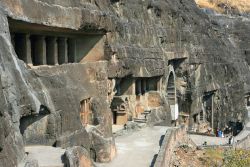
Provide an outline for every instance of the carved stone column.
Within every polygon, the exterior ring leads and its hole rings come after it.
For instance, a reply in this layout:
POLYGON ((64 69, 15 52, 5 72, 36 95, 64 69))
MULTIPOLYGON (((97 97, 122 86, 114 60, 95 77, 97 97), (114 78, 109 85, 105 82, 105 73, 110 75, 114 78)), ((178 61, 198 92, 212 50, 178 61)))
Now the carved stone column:
POLYGON ((68 40, 68 62, 71 63, 76 63, 77 62, 76 53, 76 39, 71 38, 69 39, 68 40))
POLYGON ((55 37, 48 37, 46 40, 46 46, 47 50, 46 48, 47 55, 46 53, 47 59, 47 64, 50 65, 58 65, 58 49, 57 38, 55 37))
POLYGON ((137 79, 136 82, 136 95, 141 95, 142 91, 141 93, 141 79, 137 79))
POLYGON ((141 86, 142 91, 142 94, 146 93, 147 90, 146 85, 146 79, 142 79, 142 83, 141 81, 142 87, 141 86))
POLYGON ((34 52, 33 50, 34 54, 33 57, 34 65, 46 65, 47 61, 46 60, 46 45, 45 36, 35 36, 34 39, 34 52))
POLYGON ((67 38, 61 37, 59 38, 58 39, 58 63, 61 64, 68 63, 68 51, 67 38))

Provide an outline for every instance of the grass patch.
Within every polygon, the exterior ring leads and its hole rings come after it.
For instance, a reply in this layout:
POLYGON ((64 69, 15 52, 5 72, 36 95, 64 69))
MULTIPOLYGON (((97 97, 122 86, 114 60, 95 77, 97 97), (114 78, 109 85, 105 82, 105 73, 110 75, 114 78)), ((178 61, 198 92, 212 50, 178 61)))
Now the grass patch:
POLYGON ((217 149, 206 149, 204 155, 205 156, 201 158, 202 162, 203 160, 204 166, 210 167, 214 166, 212 167, 222 166, 223 162, 224 154, 224 150, 219 148, 215 148, 217 149))
POLYGON ((229 151, 225 151, 224 156, 224 167, 250 167, 250 151, 244 150, 227 150, 229 151))
POLYGON ((206 149, 203 156, 199 159, 203 162, 204 166, 211 167, 250 167, 250 150, 241 150, 227 149, 218 148, 214 149, 206 149))

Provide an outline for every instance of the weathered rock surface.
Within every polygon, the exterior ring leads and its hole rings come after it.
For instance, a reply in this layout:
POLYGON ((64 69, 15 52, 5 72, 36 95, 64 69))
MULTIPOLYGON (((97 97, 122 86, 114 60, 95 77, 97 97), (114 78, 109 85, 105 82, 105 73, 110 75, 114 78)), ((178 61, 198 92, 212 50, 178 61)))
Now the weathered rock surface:
POLYGON ((82 167, 91 167, 93 166, 92 162, 90 158, 89 152, 85 149, 82 147, 76 146, 71 148, 70 148, 66 150, 65 154, 66 164, 67 167, 75 166, 82 167))
MULTIPOLYGON (((191 113, 191 117, 202 109, 202 99, 205 92, 216 91, 216 106, 218 110, 215 121, 221 128, 229 121, 244 120, 246 115, 246 109, 244 105, 244 94, 249 90, 249 37, 244 34, 249 34, 249 23, 248 18, 234 19, 232 30, 235 30, 231 35, 223 31, 227 30, 221 22, 210 18, 198 8, 194 2, 189 0, 146 0, 138 2, 127 0, 112 1, 108 0, 29 0, 0 0, 0 6, 0 124, 0 166, 6 167, 15 166, 25 159, 24 145, 37 144, 60 146, 65 147, 82 146, 87 150, 83 151, 76 149, 79 153, 85 155, 89 152, 91 157, 98 161, 106 162, 111 160, 115 153, 115 146, 111 128, 112 120, 108 98, 108 78, 121 78, 129 75, 135 77, 148 77, 163 76, 161 93, 164 97, 169 72, 168 63, 173 64, 178 82, 177 91, 180 111, 191 113), (105 60, 89 63, 78 64, 74 63, 57 66, 43 66, 36 68, 31 68, 18 58, 11 43, 11 39, 8 24, 8 17, 28 22, 63 28, 67 28, 84 32, 101 32, 105 34, 105 60), (93 112, 94 126, 90 131, 82 125, 80 118, 80 104, 83 99, 90 99, 93 112)), ((168 104, 161 110, 169 112, 168 104)), ((154 119, 159 120, 156 115, 154 119)))

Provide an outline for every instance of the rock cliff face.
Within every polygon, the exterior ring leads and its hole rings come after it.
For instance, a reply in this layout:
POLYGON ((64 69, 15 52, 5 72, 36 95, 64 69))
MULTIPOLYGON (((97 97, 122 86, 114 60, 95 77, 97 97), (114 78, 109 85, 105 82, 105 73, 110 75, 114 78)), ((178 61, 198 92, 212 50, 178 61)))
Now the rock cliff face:
MULTIPOLYGON (((32 144, 48 145, 66 148, 76 146, 83 146, 94 160, 102 162, 110 161, 115 156, 115 146, 112 134, 112 113, 110 107, 118 80, 126 77, 139 78, 149 78, 161 77, 158 93, 162 96, 161 112, 167 112, 160 118, 170 123, 170 104, 167 94, 167 87, 171 72, 175 72, 175 85, 180 112, 190 114, 190 128, 199 123, 195 120, 202 117, 201 111, 206 112, 206 99, 212 98, 213 114, 207 116, 213 128, 223 127, 230 121, 244 121, 246 114, 246 108, 244 102, 244 95, 248 92, 249 64, 249 37, 243 34, 249 34, 249 22, 247 18, 233 18, 232 27, 227 27, 227 21, 209 17, 197 7, 193 1, 187 0, 144 0, 136 2, 132 0, 40 0, 13 0, 0 0, 0 7, 0 76, 0 166, 14 166, 25 160, 24 146, 32 144), (48 31, 52 34, 77 33, 90 34, 98 34, 103 36, 103 53, 101 60, 91 60, 52 66, 31 66, 19 59, 11 42, 10 20, 19 20, 36 25, 36 30, 42 34, 48 31), (89 103, 92 114, 92 124, 87 126, 80 116, 80 112, 84 103, 89 103), (226 31, 232 30, 233 34, 226 31)), ((93 51, 94 55, 100 53, 98 49, 93 51)))

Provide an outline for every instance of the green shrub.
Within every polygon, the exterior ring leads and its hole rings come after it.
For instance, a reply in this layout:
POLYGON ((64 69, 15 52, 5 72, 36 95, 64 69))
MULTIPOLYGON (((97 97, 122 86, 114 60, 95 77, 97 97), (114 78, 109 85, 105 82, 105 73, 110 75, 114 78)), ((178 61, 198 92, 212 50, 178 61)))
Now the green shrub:
POLYGON ((244 150, 234 150, 230 149, 232 150, 228 150, 224 152, 224 160, 223 167, 250 167, 250 151, 244 150))

